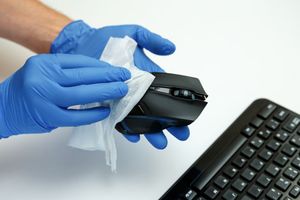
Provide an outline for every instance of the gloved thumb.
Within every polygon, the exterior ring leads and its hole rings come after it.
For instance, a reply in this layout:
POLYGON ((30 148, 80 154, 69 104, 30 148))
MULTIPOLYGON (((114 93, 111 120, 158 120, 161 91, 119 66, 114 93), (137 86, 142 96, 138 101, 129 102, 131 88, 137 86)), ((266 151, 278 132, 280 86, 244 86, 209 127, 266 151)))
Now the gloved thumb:
POLYGON ((170 41, 169 40, 164 38, 157 34, 150 31, 143 27, 138 26, 136 33, 136 38, 135 38, 139 46, 140 46, 150 51, 155 54, 160 55, 169 55, 173 53, 174 53, 175 49, 176 49, 175 44, 170 41))

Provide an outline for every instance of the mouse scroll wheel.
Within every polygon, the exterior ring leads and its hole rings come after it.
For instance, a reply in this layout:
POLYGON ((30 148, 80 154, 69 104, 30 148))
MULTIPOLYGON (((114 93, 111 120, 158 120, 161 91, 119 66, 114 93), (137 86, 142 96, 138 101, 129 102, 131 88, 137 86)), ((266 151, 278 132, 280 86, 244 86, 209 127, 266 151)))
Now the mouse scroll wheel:
POLYGON ((182 97, 182 98, 195 100, 195 96, 191 91, 183 89, 177 89, 173 90, 173 95, 177 97, 182 97))

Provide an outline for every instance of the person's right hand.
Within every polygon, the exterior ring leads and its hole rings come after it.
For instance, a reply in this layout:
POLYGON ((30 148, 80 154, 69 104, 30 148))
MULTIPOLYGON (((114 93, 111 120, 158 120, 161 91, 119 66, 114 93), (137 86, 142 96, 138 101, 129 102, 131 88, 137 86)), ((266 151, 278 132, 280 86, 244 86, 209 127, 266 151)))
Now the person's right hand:
POLYGON ((58 127, 71 126, 76 126, 88 124, 104 119, 109 115, 110 111, 109 107, 101 107, 84 110, 67 109, 71 106, 121 98, 127 94, 128 88, 124 81, 130 79, 131 75, 127 69, 119 67, 113 67, 107 63, 88 57, 80 55, 52 54, 46 54, 30 57, 23 67, 6 80, 0 84, 0 138, 23 133, 37 133, 48 132, 58 127))
MULTIPOLYGON (((159 55, 171 55, 175 50, 175 45, 170 41, 158 35, 139 25, 130 25, 108 26, 100 28, 93 28, 80 20, 79 21, 75 21, 69 24, 64 28, 53 42, 51 46, 51 53, 58 53, 81 54, 99 59, 110 37, 121 37, 128 36, 135 40, 138 45, 134 54, 134 65, 143 70, 149 72, 163 72, 163 69, 155 63, 145 54, 145 50, 148 50, 153 53, 159 55)), ((164 149, 167 145, 167 138, 163 132, 163 131, 156 133, 149 133, 143 134, 146 138, 155 148, 164 149)), ((187 126, 181 127, 171 127, 167 129, 173 136, 182 141, 188 139, 190 132, 187 126)), ((131 134, 129 135, 123 134, 130 142, 138 142, 140 139, 140 134, 131 134)))

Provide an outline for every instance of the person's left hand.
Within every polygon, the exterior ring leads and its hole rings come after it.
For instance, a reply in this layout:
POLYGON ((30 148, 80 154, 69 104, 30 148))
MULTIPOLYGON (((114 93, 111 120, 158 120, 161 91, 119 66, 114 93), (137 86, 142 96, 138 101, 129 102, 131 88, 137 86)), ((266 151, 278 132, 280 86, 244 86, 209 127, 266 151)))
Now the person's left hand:
MULTIPOLYGON (((60 53, 81 54, 99 59, 109 38, 112 37, 123 37, 127 35, 135 40, 138 45, 134 54, 134 62, 136 66, 143 70, 150 72, 163 72, 163 69, 156 64, 145 54, 144 49, 146 49, 155 54, 160 55, 169 55, 175 52, 175 45, 170 41, 152 32, 141 26, 135 25, 108 26, 103 28, 95 29, 90 27, 82 21, 74 21, 65 27, 51 45, 50 53, 60 53)), ((148 133, 144 135, 150 143, 155 147, 159 149, 164 149, 167 145, 167 139, 163 132, 157 133, 148 133)), ((189 136, 189 130, 187 126, 182 127, 173 127, 166 129, 179 140, 186 140, 189 136)), ((124 135, 130 142, 138 142, 140 139, 140 134, 134 135, 124 135)))

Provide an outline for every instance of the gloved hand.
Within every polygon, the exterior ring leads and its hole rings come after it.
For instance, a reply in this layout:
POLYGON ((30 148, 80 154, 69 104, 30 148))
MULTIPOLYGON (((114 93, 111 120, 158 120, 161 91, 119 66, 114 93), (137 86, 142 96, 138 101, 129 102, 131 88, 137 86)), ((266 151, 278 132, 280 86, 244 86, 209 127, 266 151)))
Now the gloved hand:
POLYGON ((101 107, 84 110, 67 109, 69 107, 75 105, 97 102, 114 99, 119 99, 127 94, 128 88, 124 81, 130 79, 131 75, 127 69, 119 67, 113 67, 107 63, 82 55, 52 54, 34 56, 28 59, 22 68, 21 68, 5 81, 0 84, 0 138, 23 133, 35 133, 48 132, 58 127, 71 126, 76 126, 88 124, 104 119, 109 115, 110 111, 109 107, 101 107))
MULTIPOLYGON (((134 56, 134 62, 136 66, 143 70, 150 72, 163 72, 161 68, 145 55, 144 48, 158 55, 171 55, 175 50, 175 45, 171 42, 154 33, 151 32, 143 27, 136 25, 109 26, 98 29, 92 28, 90 27, 82 21, 74 21, 64 28, 52 44, 50 52, 53 53, 58 53, 81 54, 99 59, 104 48, 107 42, 110 37, 123 37, 127 35, 135 40, 138 44, 134 56)), ((153 133, 145 134, 145 136, 150 143, 155 147, 159 149, 164 149, 167 145, 167 140, 163 132, 158 133, 153 133)), ((188 127, 172 127, 167 130, 179 140, 186 140, 189 136, 189 131, 188 127)), ((137 133, 137 135, 124 136, 130 141, 135 142, 139 141, 140 137, 137 133)))

